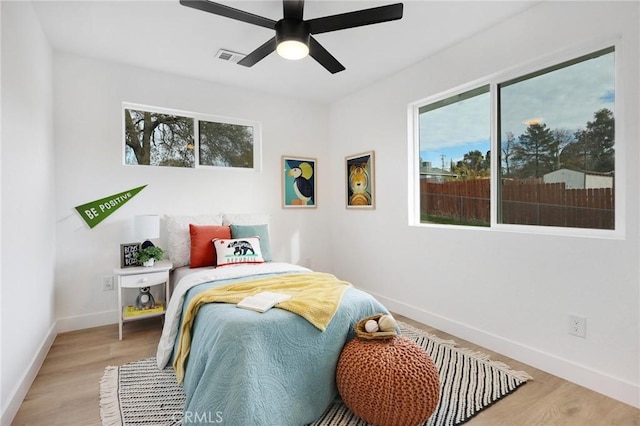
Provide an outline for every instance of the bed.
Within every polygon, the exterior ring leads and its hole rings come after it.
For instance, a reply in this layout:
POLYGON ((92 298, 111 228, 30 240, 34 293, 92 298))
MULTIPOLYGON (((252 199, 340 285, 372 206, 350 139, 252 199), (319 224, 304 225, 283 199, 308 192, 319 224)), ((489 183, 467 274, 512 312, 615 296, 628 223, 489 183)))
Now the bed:
MULTIPOLYGON (((191 323, 188 355, 184 360, 183 386, 186 396, 183 424, 206 424, 213 421, 227 425, 305 425, 319 418, 337 396, 335 370, 340 353, 345 343, 354 335, 353 327, 358 320, 376 313, 387 313, 385 307, 369 294, 347 285, 341 295, 336 309, 324 331, 301 315, 276 307, 262 313, 237 308, 234 303, 203 303, 191 323)), ((181 267, 172 272, 176 282, 167 311, 162 335, 157 352, 158 367, 162 369, 175 363, 181 349, 182 322, 190 302, 208 292, 238 284, 251 286, 258 280, 275 278, 296 281, 297 277, 316 273, 304 267, 287 263, 270 261, 262 263, 200 268, 181 267)))

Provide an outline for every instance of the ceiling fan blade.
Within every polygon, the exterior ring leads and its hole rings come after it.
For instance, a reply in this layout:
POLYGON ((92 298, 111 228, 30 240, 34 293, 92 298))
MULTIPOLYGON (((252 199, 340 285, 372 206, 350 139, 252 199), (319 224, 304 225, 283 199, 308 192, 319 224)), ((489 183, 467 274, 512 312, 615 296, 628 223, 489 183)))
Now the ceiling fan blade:
POLYGON ((345 67, 334 57, 319 43, 312 37, 310 37, 309 44, 309 55, 313 58, 330 72, 333 74, 345 70, 345 67))
POLYGON ((324 17, 308 20, 309 29, 311 34, 316 34, 368 25, 373 24, 401 19, 403 14, 403 3, 399 3, 390 5, 367 9, 324 17))
POLYGON ((283 0, 283 13, 284 19, 303 20, 304 0, 283 0))
POLYGON ((264 58, 271 53, 276 50, 276 38, 274 37, 269 40, 238 62, 238 64, 248 67, 252 66, 264 58))
POLYGON ((271 29, 275 29, 276 21, 257 15, 237 9, 221 4, 212 2, 207 0, 180 0, 180 4, 189 7, 221 16, 248 23, 271 29))

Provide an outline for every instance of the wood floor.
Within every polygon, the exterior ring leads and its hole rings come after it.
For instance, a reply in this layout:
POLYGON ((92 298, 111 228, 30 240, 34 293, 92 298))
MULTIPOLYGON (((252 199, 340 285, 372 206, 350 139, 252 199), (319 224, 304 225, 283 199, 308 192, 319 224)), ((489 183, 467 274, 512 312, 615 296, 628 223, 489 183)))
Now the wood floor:
MULTIPOLYGON (((118 326, 114 325, 61 334, 56 339, 46 359, 12 425, 81 426, 100 425, 99 400, 99 382, 107 365, 119 365, 155 355, 156 347, 161 331, 161 320, 157 318, 125 324, 124 341, 118 341, 118 326)), ((514 369, 526 371, 535 378, 515 392, 482 412, 465 424, 472 426, 519 426, 538 425, 565 426, 640 425, 640 410, 505 357, 397 315, 398 319, 446 339, 456 340, 459 347, 465 347, 490 354, 492 359, 504 362, 514 369)))

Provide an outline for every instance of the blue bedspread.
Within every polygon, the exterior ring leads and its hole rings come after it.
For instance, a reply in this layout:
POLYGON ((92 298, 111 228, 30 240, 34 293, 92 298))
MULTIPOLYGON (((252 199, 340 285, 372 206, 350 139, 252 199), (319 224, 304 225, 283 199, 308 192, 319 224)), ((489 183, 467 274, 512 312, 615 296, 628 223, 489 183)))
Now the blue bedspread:
MULTIPOLYGON (((210 424, 238 425, 299 426, 312 422, 321 416, 337 395, 335 372, 339 356, 345 342, 354 336, 353 328, 356 322, 369 315, 388 312, 383 305, 370 295, 351 286, 345 291, 340 307, 324 333, 303 318, 285 310, 274 308, 264 313, 241 309, 232 304, 214 303, 202 306, 194 322, 192 343, 183 385, 186 397, 183 425, 210 424)), ((185 298, 185 308, 193 296, 206 288, 238 281, 238 278, 197 285, 188 291, 185 298)))

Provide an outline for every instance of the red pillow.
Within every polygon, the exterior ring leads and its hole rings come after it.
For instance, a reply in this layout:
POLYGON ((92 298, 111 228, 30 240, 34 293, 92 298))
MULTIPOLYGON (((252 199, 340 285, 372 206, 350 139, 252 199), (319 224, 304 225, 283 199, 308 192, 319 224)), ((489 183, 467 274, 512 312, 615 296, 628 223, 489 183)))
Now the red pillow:
POLYGON ((197 225, 189 224, 190 237, 191 241, 190 256, 190 268, 194 268, 206 266, 216 266, 216 255, 212 241, 214 238, 231 238, 230 226, 197 225))

